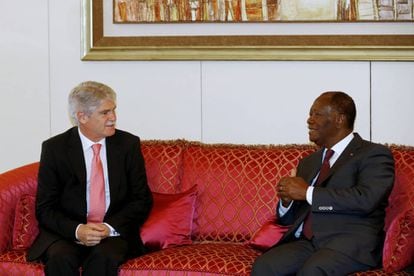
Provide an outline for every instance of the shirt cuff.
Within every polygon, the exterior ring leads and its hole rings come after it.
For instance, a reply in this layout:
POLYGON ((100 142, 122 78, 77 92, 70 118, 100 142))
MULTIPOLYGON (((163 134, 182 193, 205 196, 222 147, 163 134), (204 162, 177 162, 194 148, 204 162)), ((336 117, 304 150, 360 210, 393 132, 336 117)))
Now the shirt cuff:
POLYGON ((120 234, 110 225, 106 223, 102 223, 104 224, 110 229, 110 233, 109 236, 111 237, 120 236, 120 234))
POLYGON ((75 237, 77 241, 79 241, 78 234, 78 230, 81 225, 80 223, 76 228, 75 231, 75 237))
POLYGON ((284 207, 282 204, 282 200, 280 200, 279 203, 278 214, 279 212, 279 217, 281 217, 289 210, 293 203, 293 199, 287 207, 284 207))

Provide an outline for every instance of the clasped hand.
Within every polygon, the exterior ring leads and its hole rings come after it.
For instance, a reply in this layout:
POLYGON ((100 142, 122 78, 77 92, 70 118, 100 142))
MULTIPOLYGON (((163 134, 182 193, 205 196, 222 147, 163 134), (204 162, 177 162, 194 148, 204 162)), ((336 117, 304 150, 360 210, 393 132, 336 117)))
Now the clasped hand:
POLYGON ((78 229, 77 235, 80 242, 82 244, 86 246, 94 246, 100 243, 101 240, 109 236, 110 232, 110 231, 109 227, 104 224, 100 223, 89 223, 85 224, 81 224, 78 229))
POLYGON ((279 182, 277 186, 277 194, 278 196, 282 201, 283 206, 288 206, 292 200, 306 200, 306 192, 309 185, 303 178, 299 177, 283 177, 279 182))

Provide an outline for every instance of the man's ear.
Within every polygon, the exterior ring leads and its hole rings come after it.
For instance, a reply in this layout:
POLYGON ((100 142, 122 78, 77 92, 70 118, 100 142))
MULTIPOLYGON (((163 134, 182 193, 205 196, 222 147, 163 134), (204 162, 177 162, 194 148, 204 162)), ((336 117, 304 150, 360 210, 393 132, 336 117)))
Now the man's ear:
POLYGON ((337 118, 336 116, 336 121, 338 128, 341 128, 346 125, 347 121, 346 123, 346 118, 345 114, 341 113, 338 113, 337 118))
POLYGON ((83 112, 77 112, 76 115, 79 122, 79 123, 83 124, 87 122, 89 117, 83 112))

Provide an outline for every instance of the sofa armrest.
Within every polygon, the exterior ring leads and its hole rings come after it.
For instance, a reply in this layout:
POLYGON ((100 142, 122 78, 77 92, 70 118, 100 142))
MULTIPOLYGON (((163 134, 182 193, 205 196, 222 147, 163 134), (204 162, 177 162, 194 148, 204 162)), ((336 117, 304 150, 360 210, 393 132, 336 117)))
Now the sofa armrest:
POLYGON ((35 195, 37 187, 37 178, 39 163, 35 163, 29 164, 0 174, 0 234, 0 254, 8 250, 11 246, 16 205, 21 196, 25 194, 30 194, 35 195))

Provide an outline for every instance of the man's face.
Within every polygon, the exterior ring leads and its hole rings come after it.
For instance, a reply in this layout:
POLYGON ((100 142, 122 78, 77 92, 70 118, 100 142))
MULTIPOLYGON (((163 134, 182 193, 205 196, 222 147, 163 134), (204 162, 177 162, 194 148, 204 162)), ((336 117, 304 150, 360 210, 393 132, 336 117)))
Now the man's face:
POLYGON ((113 135, 115 132, 116 114, 115 110, 117 105, 111 100, 105 99, 97 109, 90 115, 88 115, 82 112, 78 113, 79 126, 82 133, 92 141, 96 142, 106 137, 113 135))
POLYGON ((309 117, 307 121, 308 125, 309 132, 309 140, 320 146, 331 147, 334 143, 339 130, 339 127, 337 123, 338 112, 335 111, 330 104, 330 100, 329 96, 321 96, 316 99, 311 108, 309 113, 309 117))

